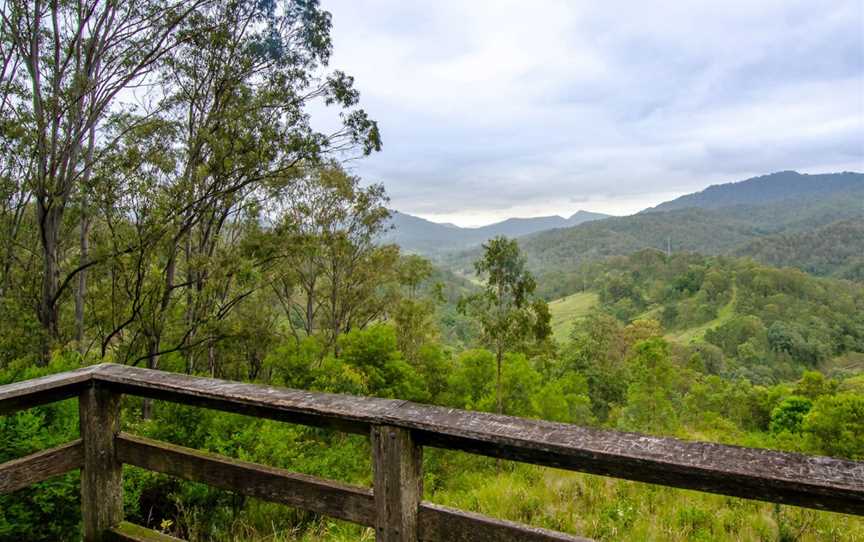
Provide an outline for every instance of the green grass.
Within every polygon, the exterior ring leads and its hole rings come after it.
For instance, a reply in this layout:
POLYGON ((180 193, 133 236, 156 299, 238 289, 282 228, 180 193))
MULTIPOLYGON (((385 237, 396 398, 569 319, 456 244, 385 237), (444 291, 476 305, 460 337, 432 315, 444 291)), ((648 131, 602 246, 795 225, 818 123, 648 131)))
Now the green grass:
MULTIPOLYGON (((599 296, 593 292, 581 292, 548 302, 551 315, 551 324, 553 336, 557 341, 562 342, 567 340, 575 322, 587 315, 591 309, 599 304, 599 296)), ((702 340, 707 331, 723 324, 735 315, 735 307, 737 296, 737 288, 733 288, 732 295, 729 302, 718 310, 717 318, 696 326, 672 331, 664 335, 667 340, 681 344, 689 344, 695 341, 702 340)), ((651 318, 660 319, 660 307, 655 307, 633 319, 638 320, 651 318)))
POLYGON ((525 465, 509 466, 501 473, 465 471, 453 477, 448 486, 427 496, 434 502, 477 512, 491 516, 588 537, 600 541, 634 540, 683 542, 688 541, 774 541, 793 540, 804 542, 827 540, 842 541, 860 540, 864 533, 864 520, 855 516, 822 512, 716 495, 525 465))
POLYGON ((712 320, 700 325, 668 333, 664 337, 669 341, 681 344, 689 344, 693 342, 701 341, 708 330, 718 327, 732 318, 735 314, 735 307, 737 296, 737 288, 733 287, 732 294, 729 302, 718 310, 717 317, 712 320))
POLYGON ((592 292, 581 292, 558 299, 554 300, 549 303, 549 308, 551 315, 551 324, 553 336, 556 340, 562 342, 567 340, 575 322, 587 315, 590 310, 599 303, 599 298, 597 294, 592 292))

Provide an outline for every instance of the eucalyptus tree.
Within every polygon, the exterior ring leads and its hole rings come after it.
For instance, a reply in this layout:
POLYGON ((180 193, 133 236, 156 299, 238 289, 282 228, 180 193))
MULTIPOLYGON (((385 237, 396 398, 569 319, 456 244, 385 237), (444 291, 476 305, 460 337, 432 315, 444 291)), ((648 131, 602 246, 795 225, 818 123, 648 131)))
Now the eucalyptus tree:
POLYGON ((421 348, 437 338, 437 327, 433 319, 437 302, 442 301, 441 284, 433 285, 432 295, 424 295, 420 287, 429 282, 434 270, 432 263, 421 256, 412 254, 401 257, 396 268, 396 274, 401 290, 399 298, 390 311, 390 316, 395 324, 399 349, 411 364, 417 365, 421 348))
MULTIPOLYGON (((202 323, 220 318, 236 304, 237 298, 249 295, 254 285, 226 295, 226 287, 213 284, 216 275, 229 282, 235 275, 228 273, 215 252, 228 250, 232 233, 243 220, 251 220, 290 195, 288 189, 296 179, 330 152, 355 150, 366 155, 381 148, 378 128, 357 105, 359 96, 353 88, 353 79, 342 72, 325 72, 332 48, 330 15, 314 2, 290 2, 283 4, 231 0, 198 12, 190 24, 209 31, 193 32, 194 37, 175 50, 168 61, 164 82, 171 91, 167 101, 174 119, 184 132, 178 142, 182 156, 178 181, 173 187, 174 201, 178 202, 165 274, 165 291, 173 291, 178 254, 182 251, 185 274, 185 347, 201 341, 194 339, 202 323), (313 129, 306 108, 314 99, 341 108, 342 128, 326 135, 313 129)), ((155 367, 160 348, 158 334, 151 345, 148 363, 155 367)))
POLYGON ((550 334, 549 313, 543 301, 532 299, 536 284, 519 249, 517 241, 502 237, 495 237, 483 245, 483 256, 474 263, 476 274, 485 281, 482 291, 460 299, 460 309, 475 316, 482 327, 482 339, 495 353, 497 369, 496 403, 498 413, 503 413, 502 380, 502 365, 506 351, 521 349, 532 339, 544 340, 550 334))
POLYGON ((101 158, 95 151, 101 125, 122 93, 147 83, 161 59, 184 39, 177 31, 186 18, 206 1, 144 0, 133 2, 102 0, 57 1, 33 0, 9 0, 0 7, 4 61, 8 69, 3 72, 5 89, 11 82, 19 93, 4 110, 4 119, 16 122, 33 164, 22 173, 28 191, 32 194, 42 256, 41 290, 36 312, 49 340, 57 341, 61 336, 59 309, 60 298, 73 283, 74 277, 94 264, 86 258, 87 224, 81 232, 82 253, 79 262, 64 261, 64 245, 69 242, 62 234, 67 210, 88 180, 94 164, 101 158))
POLYGON ((301 331, 305 336, 320 333, 331 350, 337 352, 339 335, 384 317, 393 300, 398 248, 392 245, 380 245, 380 238, 389 226, 388 200, 382 185, 374 184, 364 187, 358 177, 349 174, 337 163, 332 161, 311 169, 291 186, 281 211, 277 252, 281 262, 275 269, 272 286, 285 310, 289 321, 296 324, 295 337, 299 340, 301 331))
POLYGON ((132 313, 118 321, 128 322, 143 349, 129 361, 143 361, 155 368, 162 353, 184 351, 188 372, 195 370, 195 355, 204 348, 212 371, 215 343, 224 337, 224 320, 244 300, 267 285, 247 278, 273 264, 273 259, 252 240, 291 195, 290 187, 307 171, 314 169, 323 157, 336 152, 368 154, 381 148, 377 125, 357 106, 359 97, 348 74, 325 70, 331 51, 330 16, 313 1, 279 3, 239 0, 202 5, 184 21, 178 32, 184 39, 163 58, 160 74, 164 98, 159 102, 160 117, 149 121, 168 144, 164 152, 172 154, 173 172, 155 185, 156 196, 135 200, 146 209, 157 202, 160 210, 144 214, 158 217, 158 227, 141 228, 140 246, 158 241, 158 264, 135 281, 148 287, 129 289, 134 300, 125 304, 132 313), (315 99, 340 110, 341 128, 326 134, 313 129, 306 106, 315 99))

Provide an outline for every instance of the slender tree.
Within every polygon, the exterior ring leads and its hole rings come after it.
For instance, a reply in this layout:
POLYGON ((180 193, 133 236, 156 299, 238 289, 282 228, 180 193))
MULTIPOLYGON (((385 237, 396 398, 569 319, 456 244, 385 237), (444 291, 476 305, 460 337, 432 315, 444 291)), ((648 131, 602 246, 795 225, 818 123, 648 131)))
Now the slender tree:
POLYGON ((548 312, 543 301, 532 299, 536 284, 532 274, 527 270, 525 259, 520 253, 517 241, 503 237, 496 237, 483 245, 484 255, 474 264, 477 275, 485 281, 483 290, 460 301, 460 309, 477 317, 482 327, 483 341, 494 351, 497 365, 496 388, 497 413, 503 413, 502 365, 505 353, 509 350, 521 349, 530 339, 544 339, 549 335, 548 312))
MULTIPOLYGON (((67 210, 100 156, 94 152, 98 130, 121 92, 135 86, 144 85, 165 54, 183 40, 175 30, 205 1, 145 0, 138 2, 118 2, 97 0, 65 2, 37 0, 9 0, 0 9, 3 47, 9 63, 17 69, 2 73, 8 80, 16 82, 21 94, 16 106, 32 159, 25 181, 33 197, 42 255, 42 286, 36 312, 46 334, 43 360, 50 344, 60 338, 59 300, 76 276, 93 264, 87 255, 88 215, 82 212, 81 245, 83 252, 77 264, 66 265, 64 261, 63 221, 67 210)), ((79 285, 82 295, 87 283, 83 278, 79 285)))

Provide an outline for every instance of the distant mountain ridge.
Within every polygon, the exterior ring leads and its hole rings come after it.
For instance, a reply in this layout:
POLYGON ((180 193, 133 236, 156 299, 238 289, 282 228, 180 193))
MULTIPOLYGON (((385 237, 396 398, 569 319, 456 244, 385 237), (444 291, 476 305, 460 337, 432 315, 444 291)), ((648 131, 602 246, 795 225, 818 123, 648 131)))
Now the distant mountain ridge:
POLYGON ((429 254, 466 249, 480 244, 496 236, 519 237, 551 229, 572 227, 589 221, 608 218, 609 215, 580 210, 569 217, 551 216, 524 218, 510 218, 503 221, 481 227, 465 228, 448 223, 437 223, 405 213, 394 212, 391 221, 393 228, 385 237, 384 241, 399 244, 404 250, 429 254))
POLYGON ((763 205, 789 199, 814 196, 828 196, 832 194, 858 189, 864 187, 864 174, 851 172, 820 174, 803 174, 793 171, 783 171, 739 181, 710 186, 702 191, 682 196, 676 199, 659 204, 642 212, 668 211, 693 207, 705 209, 717 209, 740 205, 763 205))
MULTIPOLYGON (((864 173, 848 173, 804 175, 793 172, 783 172, 734 183, 720 185, 664 203, 634 215, 595 221, 568 228, 538 232, 520 239, 520 245, 532 269, 541 274, 574 272, 582 263, 612 256, 626 255, 648 248, 666 251, 668 246, 674 252, 697 252, 706 255, 746 255, 769 264, 789 265, 823 275, 856 277, 859 273, 856 254, 863 243, 857 236, 858 228, 864 219, 864 173), (825 257, 816 256, 815 245, 828 244, 817 252, 825 257), (781 188, 788 181, 789 190, 781 188)), ((446 257, 446 264, 456 272, 471 273, 471 264, 480 254, 475 249, 446 257)))

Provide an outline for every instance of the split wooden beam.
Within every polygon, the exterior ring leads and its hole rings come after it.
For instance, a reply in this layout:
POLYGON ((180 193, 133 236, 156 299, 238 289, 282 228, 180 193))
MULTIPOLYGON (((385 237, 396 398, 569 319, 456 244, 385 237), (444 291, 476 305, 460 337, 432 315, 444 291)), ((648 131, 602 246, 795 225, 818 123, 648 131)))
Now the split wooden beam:
POLYGON ((418 514, 423 494, 422 449, 414 440, 410 430, 392 426, 374 426, 371 431, 371 444, 373 456, 373 473, 376 516, 376 542, 418 542, 418 514))
POLYGON ((106 542, 111 539, 110 529, 120 524, 123 518, 122 479, 122 464, 117 457, 115 445, 115 437, 120 431, 120 395, 104 386, 97 383, 84 390, 79 397, 80 432, 83 443, 84 460, 81 476, 81 510, 85 542, 106 542))

